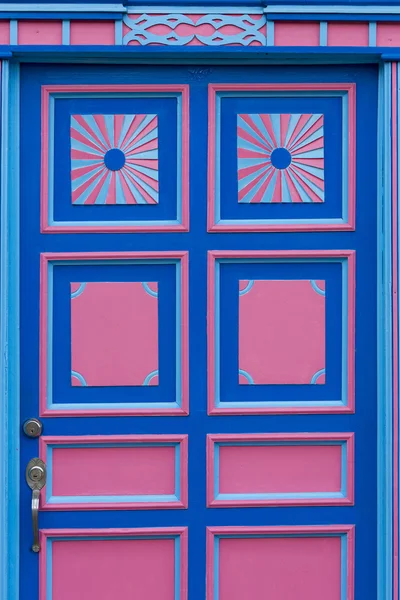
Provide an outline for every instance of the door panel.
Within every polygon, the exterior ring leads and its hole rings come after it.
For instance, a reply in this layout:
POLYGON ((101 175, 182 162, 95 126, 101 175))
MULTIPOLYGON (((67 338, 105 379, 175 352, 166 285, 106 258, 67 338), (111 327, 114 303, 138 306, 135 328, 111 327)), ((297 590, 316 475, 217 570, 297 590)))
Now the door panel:
POLYGON ((374 599, 376 594, 376 328, 377 71, 369 66, 209 66, 198 69, 181 65, 26 65, 21 70, 21 419, 40 417, 44 425, 40 439, 21 438, 21 600, 127 599, 137 595, 146 600, 216 600, 308 598, 334 600, 374 599), (32 551, 31 491, 25 481, 25 465, 37 455, 47 464, 47 483, 41 495, 39 556, 32 551))

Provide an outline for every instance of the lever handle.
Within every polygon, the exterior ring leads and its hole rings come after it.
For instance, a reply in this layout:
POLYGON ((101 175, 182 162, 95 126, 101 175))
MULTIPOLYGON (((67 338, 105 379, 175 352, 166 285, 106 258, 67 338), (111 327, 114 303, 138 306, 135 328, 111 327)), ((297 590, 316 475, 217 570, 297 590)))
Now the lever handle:
POLYGON ((39 525, 38 521, 40 492, 46 483, 47 472, 45 463, 40 458, 33 458, 28 464, 26 470, 26 481, 32 492, 32 501, 31 505, 32 515, 33 537, 33 543, 32 548, 33 552, 37 553, 40 551, 39 536, 39 525))

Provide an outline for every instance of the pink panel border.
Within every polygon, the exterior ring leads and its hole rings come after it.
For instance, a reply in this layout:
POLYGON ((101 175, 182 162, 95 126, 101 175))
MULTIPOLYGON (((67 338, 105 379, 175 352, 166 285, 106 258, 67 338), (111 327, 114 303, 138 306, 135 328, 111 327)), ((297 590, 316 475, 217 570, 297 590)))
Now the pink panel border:
POLYGON ((188 507, 188 435, 124 435, 102 436, 88 436, 44 436, 39 439, 39 456, 47 465, 47 449, 49 445, 77 444, 90 446, 94 444, 109 444, 111 448, 113 444, 120 443, 152 443, 156 444, 169 443, 179 443, 180 447, 180 471, 179 475, 181 496, 181 500, 174 502, 117 502, 63 503, 51 504, 46 502, 46 491, 44 488, 41 493, 41 510, 79 510, 130 509, 151 509, 162 508, 167 509, 188 507))
POLYGON ((354 505, 354 433, 308 433, 280 434, 207 434, 207 507, 239 507, 262 506, 323 506, 354 505), (215 444, 222 442, 247 442, 252 443, 269 441, 274 442, 322 441, 322 446, 324 441, 345 441, 347 449, 347 497, 337 499, 323 498, 298 499, 294 498, 270 499, 251 499, 219 500, 215 498, 214 487, 215 465, 215 444))
POLYGON ((67 416, 71 417, 88 416, 162 416, 170 415, 175 416, 185 416, 189 414, 189 384, 188 331, 188 251, 166 251, 164 252, 92 252, 42 253, 40 259, 40 315, 39 354, 40 358, 39 371, 39 396, 40 416, 53 417, 67 416), (181 373, 182 405, 178 408, 169 408, 163 409, 155 408, 97 409, 65 410, 47 409, 47 392, 48 350, 47 344, 48 328, 48 262, 110 260, 136 260, 148 259, 175 259, 181 261, 181 354, 182 358, 181 373))
POLYGON ((40 221, 42 233, 95 233, 134 232, 189 232, 189 84, 178 84, 176 85, 54 85, 42 86, 41 97, 41 148, 40 221), (49 103, 50 95, 56 93, 80 93, 92 92, 101 93, 128 93, 165 92, 180 93, 182 97, 182 153, 181 157, 182 171, 182 223, 178 225, 156 225, 134 226, 128 225, 118 226, 106 225, 102 226, 58 225, 49 225, 48 220, 48 171, 49 113, 49 103))
POLYGON ((179 600, 187 600, 188 596, 188 532, 187 527, 173 527, 169 528, 108 529, 46 529, 40 530, 40 545, 41 549, 39 557, 39 600, 48 600, 46 590, 47 544, 47 540, 61 538, 76 538, 82 537, 83 539, 87 537, 103 539, 110 537, 124 537, 135 536, 140 537, 179 536, 180 540, 180 591, 179 600))
POLYGON ((354 600, 355 536, 355 525, 327 525, 325 526, 264 526, 244 527, 240 526, 230 527, 207 527, 206 573, 206 600, 216 600, 214 593, 214 575, 215 563, 214 540, 215 536, 222 535, 228 535, 233 537, 247 535, 271 535, 278 536, 293 535, 308 536, 325 534, 331 536, 335 534, 339 535, 344 534, 347 536, 347 571, 346 600, 354 600))
POLYGON ((354 397, 355 393, 355 358, 354 354, 355 344, 355 250, 321 250, 253 251, 227 251, 208 251, 208 296, 207 319, 208 354, 208 415, 278 414, 354 413, 355 409, 354 397), (281 259, 336 258, 347 258, 348 264, 348 331, 347 335, 348 357, 348 379, 347 390, 348 404, 344 406, 320 406, 312 407, 308 406, 272 407, 232 407, 224 408, 215 406, 215 264, 217 259, 231 259, 281 259))
POLYGON ((208 109, 209 113, 208 128, 209 135, 208 150, 208 210, 207 223, 209 232, 217 232, 221 231, 230 232, 261 232, 274 231, 278 232, 295 231, 355 231, 356 169, 356 152, 355 139, 356 117, 356 85, 352 83, 342 83, 310 84, 210 84, 208 88, 208 109), (348 202, 348 219, 347 223, 331 224, 310 223, 298 224, 254 224, 248 225, 239 223, 226 225, 215 223, 214 218, 215 211, 216 149, 215 137, 216 129, 216 98, 217 92, 230 92, 307 91, 342 91, 348 93, 348 202))

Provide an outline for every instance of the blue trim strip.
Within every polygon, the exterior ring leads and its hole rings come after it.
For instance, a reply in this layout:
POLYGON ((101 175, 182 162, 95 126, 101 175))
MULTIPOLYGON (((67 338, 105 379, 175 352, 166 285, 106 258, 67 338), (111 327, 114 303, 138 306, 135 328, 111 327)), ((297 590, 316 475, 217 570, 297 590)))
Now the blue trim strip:
POLYGON ((18 21, 14 19, 10 21, 10 45, 14 45, 18 44, 18 21))
POLYGON ((62 44, 65 45, 69 45, 70 43, 70 21, 68 20, 63 20, 62 25, 62 44))
POLYGON ((377 23, 375 22, 370 22, 369 25, 369 45, 370 47, 374 47, 376 46, 377 34, 377 23))
POLYGON ((377 600, 388 600, 392 598, 393 590, 393 503, 392 499, 393 487, 393 393, 392 378, 393 374, 392 363, 393 358, 392 341, 393 326, 392 321, 392 189, 391 181, 392 165, 391 139, 392 80, 391 73, 392 65, 388 63, 381 66, 379 80, 378 149, 379 198, 377 226, 378 230, 378 267, 377 290, 378 328, 378 395, 377 399, 378 439, 377 457, 378 471, 377 489, 378 507, 378 591, 377 600))
POLYGON ((328 30, 327 23, 326 21, 322 21, 321 23, 320 21, 320 46, 327 46, 328 38, 328 30))
POLYGON ((14 600, 19 598, 19 499, 20 474, 19 441, 20 431, 19 399, 20 389, 19 356, 19 66, 6 61, 2 62, 1 146, 1 243, 0 341, 1 366, 0 427, 2 433, 0 437, 0 596, 3 600, 14 600))

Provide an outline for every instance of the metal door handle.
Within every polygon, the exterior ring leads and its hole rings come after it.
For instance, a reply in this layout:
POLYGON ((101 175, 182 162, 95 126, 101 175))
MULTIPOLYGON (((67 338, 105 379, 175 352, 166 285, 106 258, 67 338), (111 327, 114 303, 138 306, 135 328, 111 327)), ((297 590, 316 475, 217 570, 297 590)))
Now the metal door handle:
POLYGON ((40 492, 46 483, 47 472, 45 463, 40 458, 33 458, 28 464, 26 470, 26 480, 28 485, 32 491, 32 500, 31 507, 32 513, 33 541, 32 550, 36 553, 40 551, 39 536, 39 525, 38 521, 39 505, 40 492))

